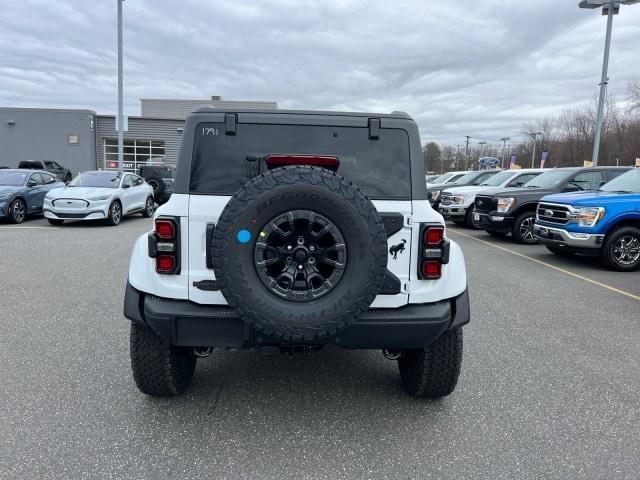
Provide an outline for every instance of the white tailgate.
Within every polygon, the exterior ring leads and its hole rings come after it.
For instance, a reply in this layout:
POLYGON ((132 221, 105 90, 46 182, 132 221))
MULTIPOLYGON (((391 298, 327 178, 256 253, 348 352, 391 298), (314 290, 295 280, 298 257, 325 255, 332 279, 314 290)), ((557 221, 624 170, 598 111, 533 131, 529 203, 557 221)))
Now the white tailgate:
POLYGON ((412 214, 412 201, 398 201, 374 200, 373 203, 380 214, 389 213, 399 213, 403 215, 404 219, 402 229, 387 239, 387 250, 388 254, 387 269, 396 276, 400 280, 402 293, 394 295, 378 295, 372 304, 372 308, 397 307, 407 304, 409 300, 409 278, 411 269, 412 239, 412 229, 408 222, 412 214))
MULTIPOLYGON (((218 212, 222 212, 224 207, 231 197, 196 195, 191 195, 189 205, 189 246, 188 250, 189 272, 189 299, 199 304, 228 304, 220 292, 201 290, 193 286, 194 282, 215 279, 214 270, 206 268, 206 228, 208 223, 216 224, 218 220, 218 212)), ((412 230, 407 220, 411 217, 411 201, 380 201, 372 201, 380 213, 398 213, 403 215, 404 219, 402 228, 388 239, 387 246, 387 253, 392 246, 397 254, 389 253, 388 258, 387 269, 400 280, 402 293, 394 295, 378 295, 374 301, 371 307, 397 307, 407 304, 409 299, 409 277, 411 269, 412 237, 412 230)))
POLYGON ((188 253, 189 269, 189 299, 194 302, 204 304, 228 304, 220 291, 205 291, 194 287, 192 283, 204 280, 215 280, 214 270, 206 268, 206 227, 208 223, 217 224, 219 215, 231 197, 223 196, 191 195, 189 206, 189 249, 188 253))

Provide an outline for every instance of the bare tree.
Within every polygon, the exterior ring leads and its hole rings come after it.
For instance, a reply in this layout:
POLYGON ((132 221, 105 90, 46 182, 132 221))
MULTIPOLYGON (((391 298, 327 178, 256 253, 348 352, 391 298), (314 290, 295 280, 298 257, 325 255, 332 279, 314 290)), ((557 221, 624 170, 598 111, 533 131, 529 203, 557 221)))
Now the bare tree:
POLYGON ((633 110, 640 110, 640 80, 634 77, 630 82, 628 87, 630 107, 633 110))
POLYGON ((437 143, 433 142, 428 142, 423 148, 423 156, 425 164, 425 171, 430 171, 438 173, 442 171, 441 151, 440 147, 437 143))
MULTIPOLYGON (((557 118, 548 117, 522 125, 521 130, 523 135, 522 142, 511 146, 511 153, 516 155, 518 164, 524 166, 529 165, 532 153, 532 133, 542 132, 538 139, 537 151, 546 150, 550 152, 547 167, 581 166, 585 160, 591 160, 596 124, 596 101, 595 96, 593 101, 581 107, 566 109, 557 118)), ((634 165, 636 158, 640 158, 640 80, 635 79, 629 86, 629 101, 635 108, 621 108, 612 95, 606 100, 601 142, 600 161, 602 165, 634 165)), ((482 150, 482 156, 499 156, 501 144, 488 142, 482 150)), ((470 147, 469 167, 474 168, 480 155, 479 145, 470 147)))

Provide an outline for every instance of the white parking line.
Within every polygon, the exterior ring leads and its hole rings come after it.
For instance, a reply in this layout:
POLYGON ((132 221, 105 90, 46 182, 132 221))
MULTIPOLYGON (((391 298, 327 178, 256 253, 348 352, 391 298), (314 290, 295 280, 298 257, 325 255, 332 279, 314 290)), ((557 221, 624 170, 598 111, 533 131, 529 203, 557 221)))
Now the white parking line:
POLYGON ((6 230, 35 229, 58 230, 60 229, 59 227, 37 226, 2 226, 4 227, 0 227, 0 230, 6 230))
POLYGON ((458 230, 448 228, 448 231, 490 246, 514 255, 521 257, 549 268, 590 283, 619 294, 626 296, 640 302, 640 296, 631 293, 597 281, 551 264, 515 251, 475 237, 461 232, 458 230))

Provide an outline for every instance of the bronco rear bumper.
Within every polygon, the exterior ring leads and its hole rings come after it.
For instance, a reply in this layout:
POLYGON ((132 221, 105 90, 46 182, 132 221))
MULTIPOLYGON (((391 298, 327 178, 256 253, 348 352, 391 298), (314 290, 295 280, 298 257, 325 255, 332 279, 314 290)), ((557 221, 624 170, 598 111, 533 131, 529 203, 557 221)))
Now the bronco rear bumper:
MULTIPOLYGON (((283 341, 263 334, 242 321, 234 310, 227 306, 210 306, 197 304, 189 301, 162 298, 140 292, 127 283, 124 306, 124 316, 130 320, 150 327, 169 344, 182 346, 242 348, 264 345, 282 345, 283 341)), ((365 349, 390 348, 422 348, 428 346, 445 331, 469 323, 470 317, 468 289, 461 294, 449 300, 428 304, 415 304, 393 309, 369 309, 353 324, 335 335, 308 343, 315 344, 330 344, 346 348, 365 349)))

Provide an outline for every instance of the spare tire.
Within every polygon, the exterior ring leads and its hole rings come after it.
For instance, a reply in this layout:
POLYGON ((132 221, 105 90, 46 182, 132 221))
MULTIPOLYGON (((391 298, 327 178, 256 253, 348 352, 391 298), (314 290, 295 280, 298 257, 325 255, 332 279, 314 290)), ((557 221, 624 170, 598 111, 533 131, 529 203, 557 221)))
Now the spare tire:
POLYGON ((166 188, 164 182, 158 173, 153 173, 146 178, 146 182, 152 187, 153 191, 154 198, 157 199, 163 194, 166 188))
POLYGON ((216 226, 213 241, 213 265, 217 281, 223 295, 244 321, 266 335, 287 341, 308 341, 332 335, 355 321, 372 303, 384 280, 387 261, 387 244, 384 226, 373 204, 361 190, 347 179, 329 170, 307 166, 292 166, 273 169, 251 180, 241 188, 225 207, 216 226))

